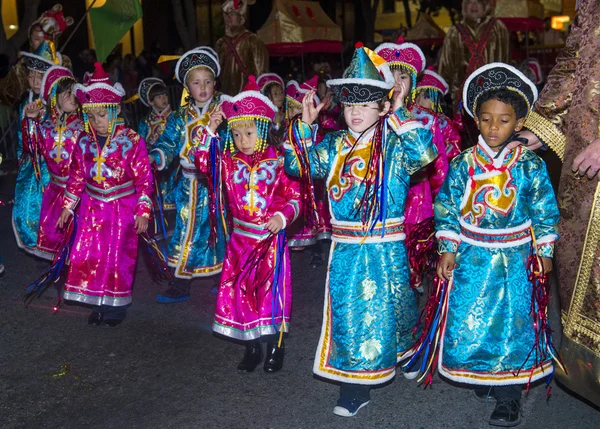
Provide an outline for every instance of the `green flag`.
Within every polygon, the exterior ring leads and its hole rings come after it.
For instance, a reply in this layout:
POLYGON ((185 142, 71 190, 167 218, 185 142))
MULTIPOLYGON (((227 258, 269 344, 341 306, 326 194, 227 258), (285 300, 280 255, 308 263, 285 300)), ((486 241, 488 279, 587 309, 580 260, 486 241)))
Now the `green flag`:
POLYGON ((142 9, 139 0, 106 0, 105 4, 98 8, 93 8, 89 11, 97 58, 98 62, 103 62, 118 43, 138 20, 142 17, 142 9))

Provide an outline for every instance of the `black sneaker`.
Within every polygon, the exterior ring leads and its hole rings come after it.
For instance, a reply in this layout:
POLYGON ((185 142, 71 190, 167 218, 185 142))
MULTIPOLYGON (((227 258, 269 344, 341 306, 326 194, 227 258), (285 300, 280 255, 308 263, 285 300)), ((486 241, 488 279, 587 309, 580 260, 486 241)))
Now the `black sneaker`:
POLYGON ((521 423, 520 408, 520 401, 506 398, 498 398, 493 412, 488 423, 493 426, 504 427, 513 427, 518 425, 521 423))
POLYGON ((352 417, 356 415, 358 411, 369 403, 368 399, 365 400, 357 398, 352 398, 340 397, 336 405, 333 410, 333 413, 338 416, 345 417, 352 417))

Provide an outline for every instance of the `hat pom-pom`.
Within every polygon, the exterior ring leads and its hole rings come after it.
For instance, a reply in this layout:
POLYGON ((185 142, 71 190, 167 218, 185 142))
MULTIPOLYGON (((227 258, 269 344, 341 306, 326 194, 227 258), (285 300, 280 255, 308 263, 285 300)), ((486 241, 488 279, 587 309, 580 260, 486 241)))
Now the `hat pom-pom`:
POLYGON ((243 90, 246 91, 259 91, 259 88, 256 82, 256 77, 253 75, 249 75, 248 77, 248 81, 243 90))
POLYGON ((405 41, 404 37, 400 36, 399 36, 396 41, 397 44, 401 44, 405 42, 405 41))
POLYGON ((358 41, 355 45, 355 49, 358 49, 363 47, 364 45, 363 43, 359 41, 359 43, 358 41))

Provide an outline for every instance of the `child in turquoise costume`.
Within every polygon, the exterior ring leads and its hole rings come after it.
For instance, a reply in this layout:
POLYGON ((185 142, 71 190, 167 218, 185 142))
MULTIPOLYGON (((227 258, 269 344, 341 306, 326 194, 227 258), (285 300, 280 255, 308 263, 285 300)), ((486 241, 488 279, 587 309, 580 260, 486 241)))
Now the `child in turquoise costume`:
MULTIPOLYGON (((38 233, 41 207, 44 188, 49 182, 50 177, 43 157, 33 153, 24 152, 23 137, 23 132, 20 126, 18 133, 17 152, 19 164, 16 182, 12 222, 18 247, 35 255, 38 233)), ((61 64, 60 54, 56 53, 51 41, 44 40, 34 53, 21 52, 22 62, 28 73, 28 81, 30 89, 25 92, 19 107, 19 117, 22 122, 24 118, 24 106, 37 100, 41 108, 41 101, 39 97, 43 74, 52 66, 61 64)))
POLYGON ((479 399, 496 398, 496 405, 489 422, 493 426, 509 427, 520 424, 520 402, 522 385, 552 375, 555 357, 546 312, 548 294, 547 275, 552 269, 553 248, 558 236, 559 210, 545 164, 535 153, 522 146, 511 149, 506 145, 517 138, 529 111, 537 98, 537 90, 534 84, 515 68, 502 63, 491 63, 475 71, 466 81, 463 94, 464 107, 474 119, 480 131, 478 144, 459 155, 452 161, 445 181, 435 201, 435 221, 441 257, 437 270, 440 280, 434 293, 441 303, 430 308, 440 316, 439 328, 426 329, 423 337, 435 338, 429 348, 440 350, 424 360, 437 366, 441 375, 453 381, 476 386, 475 394, 479 399))
POLYGON ((302 121, 292 121, 290 132, 293 138, 285 144, 285 168, 288 173, 303 178, 325 179, 331 216, 332 240, 326 285, 323 324, 314 366, 315 375, 341 383, 340 396, 333 414, 346 417, 353 416, 370 400, 369 387, 383 384, 395 376, 397 362, 404 358, 413 341, 412 334, 418 315, 416 299, 409 285, 409 270, 404 238, 404 211, 411 175, 435 159, 437 154, 430 132, 411 116, 400 97, 396 97, 391 114, 388 95, 394 84, 394 79, 384 59, 358 44, 351 63, 341 79, 328 80, 327 84, 336 94, 342 103, 348 129, 327 134, 319 145, 313 146, 312 141, 317 129, 311 126, 324 104, 315 107, 312 102, 314 91, 308 92, 303 101, 302 121))
MULTIPOLYGON (((142 80, 139 85, 137 95, 144 106, 149 107, 150 111, 140 122, 138 126, 138 134, 143 138, 146 143, 149 153, 165 129, 166 124, 172 113, 168 95, 167 87, 161 79, 151 77, 142 80)), ((163 210, 174 210, 175 186, 178 172, 177 162, 173 162, 168 168, 160 172, 158 177, 163 206, 163 210)), ((136 99, 133 96, 131 100, 136 99)))
POLYGON ((172 303, 190 299, 190 286, 193 278, 213 276, 221 272, 225 246, 222 225, 218 225, 216 237, 211 237, 209 197, 206 177, 198 172, 194 164, 193 154, 195 149, 192 139, 192 130, 197 126, 207 126, 209 119, 209 114, 220 101, 220 94, 215 93, 216 79, 220 72, 219 59, 212 49, 207 47, 200 47, 187 52, 178 60, 175 73, 178 80, 189 94, 188 103, 178 109, 169 117, 165 129, 150 152, 151 161, 162 171, 178 158, 181 166, 181 175, 175 190, 176 219, 174 231, 169 244, 168 253, 168 265, 174 268, 174 280, 169 283, 169 288, 157 297, 158 303, 172 303))

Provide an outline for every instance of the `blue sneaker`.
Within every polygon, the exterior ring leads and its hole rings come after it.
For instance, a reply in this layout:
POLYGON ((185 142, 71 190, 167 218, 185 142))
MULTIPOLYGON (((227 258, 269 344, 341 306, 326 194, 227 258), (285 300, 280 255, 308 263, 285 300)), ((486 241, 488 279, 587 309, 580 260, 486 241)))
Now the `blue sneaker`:
POLYGON ((182 281, 178 279, 174 281, 169 282, 169 287, 164 293, 157 295, 157 303, 175 303, 190 300, 191 298, 190 292, 189 281, 184 280, 182 281))
POLYGON ((334 414, 341 417, 352 417, 356 415, 358 411, 369 403, 369 400, 363 400, 358 398, 354 398, 340 397, 336 405, 333 410, 334 414))

